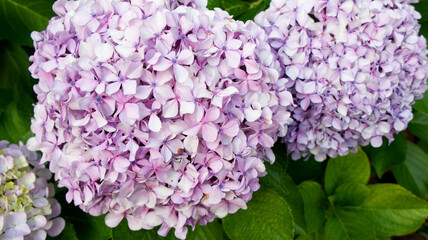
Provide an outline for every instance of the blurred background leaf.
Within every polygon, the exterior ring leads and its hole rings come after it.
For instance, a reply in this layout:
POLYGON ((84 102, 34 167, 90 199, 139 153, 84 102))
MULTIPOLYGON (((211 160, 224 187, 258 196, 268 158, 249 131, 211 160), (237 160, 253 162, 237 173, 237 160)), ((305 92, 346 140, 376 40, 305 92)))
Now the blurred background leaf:
POLYGON ((240 0, 209 0, 208 3, 208 9, 220 8, 226 11, 231 15, 232 15, 234 19, 245 21, 249 20, 253 20, 256 15, 260 12, 268 8, 271 0, 255 0, 251 1, 247 0, 248 1, 240 0))
POLYGON ((30 121, 33 115, 33 109, 32 105, 35 100, 35 95, 33 91, 33 86, 36 82, 36 80, 32 79, 28 70, 30 64, 29 57, 20 45, 6 41, 0 41, 0 138, 15 143, 22 141, 25 143, 27 139, 31 136, 30 125, 30 121))
POLYGON ((30 96, 34 96, 33 86, 37 81, 31 77, 28 68, 30 65, 29 56, 20 45, 6 41, 0 41, 0 88, 9 89, 13 89, 26 94, 30 96))
POLYGON ((421 13, 422 17, 419 21, 419 22, 421 25, 420 34, 425 36, 425 38, 428 38, 428 0, 419 0, 419 2, 414 4, 416 10, 420 13, 421 13))
POLYGON ((0 40, 6 39, 14 43, 28 46, 32 46, 32 40, 30 37, 31 31, 41 31, 45 29, 50 18, 54 16, 52 6, 55 0, 0 0, 0 40))

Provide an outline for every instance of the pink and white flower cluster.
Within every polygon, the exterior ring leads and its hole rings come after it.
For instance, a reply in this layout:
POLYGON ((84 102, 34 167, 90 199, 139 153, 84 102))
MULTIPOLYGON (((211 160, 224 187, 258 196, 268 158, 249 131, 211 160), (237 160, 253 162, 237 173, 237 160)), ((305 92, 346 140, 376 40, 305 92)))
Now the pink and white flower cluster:
POLYGON ((52 175, 44 165, 39 163, 40 158, 37 153, 29 151, 24 145, 10 145, 5 141, 0 141, 0 239, 4 240, 13 239, 44 240, 48 235, 53 237, 59 235, 63 229, 65 224, 64 220, 58 217, 60 213, 60 205, 54 198, 54 186, 47 182, 52 175))
POLYGON ((411 106, 415 100, 421 98, 427 88, 426 81, 428 74, 427 46, 425 38, 418 35, 420 27, 417 21, 421 16, 407 0, 273 0, 269 9, 256 16, 256 22, 265 29, 270 44, 276 51, 282 67, 282 76, 288 79, 286 86, 292 93, 296 105, 292 113, 293 122, 289 127, 288 135, 283 139, 295 160, 313 153, 317 161, 322 161, 328 156, 346 155, 351 151, 357 151, 358 144, 380 147, 383 135, 392 141, 394 133, 404 130, 413 116, 411 106))
POLYGON ((29 140, 29 146, 43 152, 42 163, 48 162, 60 186, 68 188, 66 199, 93 215, 107 214, 105 224, 114 228, 125 217, 132 230, 149 229, 160 225, 159 235, 165 236, 171 228, 175 228, 175 236, 185 238, 188 224, 194 227, 198 220, 201 225, 246 207, 246 203, 259 188, 259 177, 265 175, 264 158, 272 162, 274 157, 270 149, 278 136, 285 136, 291 113, 287 109, 292 102, 292 94, 286 90, 287 79, 279 79, 279 63, 267 41, 264 31, 253 22, 234 21, 227 13, 218 9, 211 11, 205 8, 203 1, 183 1, 183 3, 151 0, 134 0, 130 1, 100 0, 70 1, 58 0, 53 9, 59 15, 51 20, 46 31, 32 34, 36 49, 30 69, 33 77, 40 80, 34 88, 38 96, 32 127, 35 137, 29 140))

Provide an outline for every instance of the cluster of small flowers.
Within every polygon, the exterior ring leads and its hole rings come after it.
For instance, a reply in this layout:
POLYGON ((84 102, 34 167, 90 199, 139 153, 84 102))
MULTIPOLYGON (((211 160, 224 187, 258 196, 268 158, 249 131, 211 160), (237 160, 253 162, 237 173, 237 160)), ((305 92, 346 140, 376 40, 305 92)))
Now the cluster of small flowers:
POLYGON ((0 141, 0 239, 22 239, 41 240, 46 239, 47 234, 50 236, 57 236, 63 230, 65 222, 62 218, 57 218, 60 213, 60 204, 53 198, 54 192, 54 186, 46 181, 51 178, 51 172, 38 162, 39 157, 37 153, 29 151, 25 146, 10 145, 5 141, 0 141))
POLYGON ((40 80, 34 89, 39 97, 31 127, 36 136, 28 141, 30 147, 43 152, 42 162, 50 162, 50 168, 59 182, 59 186, 68 188, 66 199, 93 215, 107 214, 105 224, 114 228, 125 216, 131 230, 148 229, 161 225, 159 234, 164 236, 174 227, 177 238, 185 238, 188 224, 194 227, 197 222, 202 225, 246 207, 246 203, 259 188, 258 177, 265 175, 264 158, 272 162, 274 158, 271 148, 278 136, 285 136, 290 118, 288 107, 292 102, 292 94, 286 90, 287 79, 279 79, 279 64, 262 29, 253 22, 234 21, 227 13, 219 9, 213 11, 206 9, 203 1, 172 2, 149 0, 132 1, 102 0, 73 1, 58 0, 53 7, 58 16, 51 19, 46 31, 32 34, 36 49, 30 69, 33 77, 40 80))
POLYGON ((421 98, 427 88, 428 64, 425 38, 418 36, 420 26, 417 21, 421 16, 407 0, 336 0, 332 1, 320 0, 273 0, 269 9, 256 17, 256 22, 265 29, 270 44, 276 51, 282 66, 283 77, 289 80, 287 86, 292 93, 296 105, 292 113, 293 122, 289 127, 289 131, 283 141, 287 143, 289 151, 295 160, 313 153, 316 160, 322 161, 328 156, 346 155, 351 151, 357 151, 358 144, 380 147, 383 135, 392 141, 394 133, 404 130, 413 116, 411 106, 415 100, 421 98))

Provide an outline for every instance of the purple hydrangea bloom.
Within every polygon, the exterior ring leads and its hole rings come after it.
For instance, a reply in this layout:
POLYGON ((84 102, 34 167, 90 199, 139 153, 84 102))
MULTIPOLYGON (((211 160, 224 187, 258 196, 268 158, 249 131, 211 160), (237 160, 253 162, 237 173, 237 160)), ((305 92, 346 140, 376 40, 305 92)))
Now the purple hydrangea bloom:
POLYGON ((408 123, 413 118, 411 105, 418 99, 422 97, 427 88, 428 64, 425 38, 418 35, 420 27, 417 21, 421 16, 407 0, 390 0, 384 1, 362 0, 307 0, 303 1, 285 0, 274 0, 268 10, 259 14, 255 21, 264 28, 269 37, 269 43, 276 51, 282 67, 282 76, 288 79, 287 86, 293 94, 296 106, 292 113, 293 122, 289 127, 289 131, 283 140, 287 144, 294 160, 312 153, 316 160, 323 161, 327 156, 334 157, 357 151, 358 144, 365 146, 369 144, 375 147, 381 146, 383 135, 392 141, 394 134, 406 128, 408 123))
POLYGON ((46 169, 44 165, 39 163, 40 158, 37 153, 29 151, 24 145, 10 145, 5 141, 0 141, 0 239, 16 239, 41 240, 46 239, 47 235, 54 237, 60 234, 64 227, 65 223, 63 219, 58 217, 60 213, 60 204, 53 198, 54 192, 54 186, 47 182, 51 177, 51 173, 46 169))
POLYGON ((29 140, 33 148, 43 152, 42 162, 50 162, 50 169, 59 181, 59 186, 68 188, 66 199, 93 215, 106 214, 106 225, 116 227, 125 216, 132 231, 160 226, 159 234, 164 236, 174 227, 177 238, 185 238, 188 225, 194 227, 198 220, 201 225, 246 207, 246 203, 259 188, 259 177, 265 175, 264 158, 272 162, 274 158, 270 149, 278 136, 285 136, 290 114, 287 108, 292 102, 292 95, 286 89, 286 81, 278 80, 279 63, 273 53, 262 29, 253 22, 234 21, 225 11, 206 9, 204 1, 185 1, 181 3, 164 1, 59 1, 55 2, 54 9, 58 16, 51 19, 46 31, 32 34, 36 49, 30 71, 40 82, 34 87, 38 97, 32 127, 35 137, 29 140))

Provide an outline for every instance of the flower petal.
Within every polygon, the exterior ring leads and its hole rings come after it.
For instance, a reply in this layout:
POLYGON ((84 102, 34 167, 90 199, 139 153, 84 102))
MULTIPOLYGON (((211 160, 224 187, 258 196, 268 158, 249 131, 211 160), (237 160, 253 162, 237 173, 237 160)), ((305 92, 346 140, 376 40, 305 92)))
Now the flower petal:
POLYGON ((187 69, 184 67, 178 64, 174 64, 173 71, 174 69, 174 75, 177 82, 181 83, 185 82, 188 78, 189 77, 189 73, 187 69))
POLYGON ((235 51, 229 50, 225 52, 226 60, 228 64, 231 68, 238 68, 238 65, 239 67, 241 61, 241 57, 239 53, 235 51))
POLYGON ((113 228, 117 227, 122 220, 124 216, 124 214, 123 213, 119 214, 111 212, 110 212, 106 215, 105 220, 105 222, 108 227, 113 228))
POLYGON ((159 132, 161 130, 162 126, 162 124, 160 118, 155 114, 151 114, 148 125, 149 125, 149 129, 154 132, 159 132))
POLYGON ((202 127, 202 135, 204 140, 208 142, 213 142, 217 139, 218 133, 218 128, 212 123, 208 123, 210 124, 204 124, 202 127))

